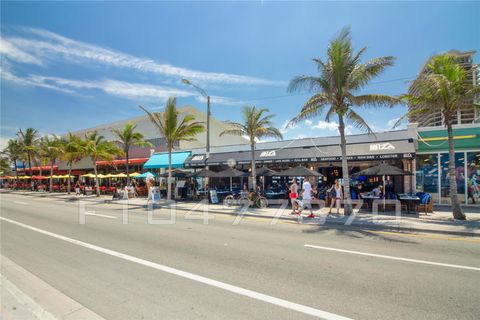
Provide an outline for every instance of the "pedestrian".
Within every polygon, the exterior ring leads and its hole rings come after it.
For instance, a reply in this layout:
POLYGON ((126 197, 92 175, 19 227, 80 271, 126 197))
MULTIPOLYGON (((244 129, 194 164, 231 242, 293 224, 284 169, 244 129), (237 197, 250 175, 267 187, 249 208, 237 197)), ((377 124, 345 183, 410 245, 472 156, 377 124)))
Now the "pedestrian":
POLYGON ((296 179, 293 179, 293 181, 289 188, 290 192, 289 193, 289 197, 291 201, 292 206, 292 210, 291 214, 296 214, 297 203, 296 200, 298 196, 298 186, 296 182, 296 179))
POLYGON ((305 177, 302 186, 302 204, 300 209, 299 211, 300 215, 301 213, 306 206, 309 210, 311 214, 307 217, 309 218, 313 218, 316 216, 313 214, 311 202, 312 196, 312 187, 307 177, 305 177))
POLYGON ((342 198, 343 200, 343 192, 342 187, 339 180, 337 178, 334 185, 327 191, 331 194, 330 195, 332 200, 330 204, 330 207, 329 214, 331 214, 334 203, 336 204, 337 212, 337 214, 339 214, 340 202, 342 198))
POLYGON ((76 196, 79 196, 81 191, 81 185, 79 180, 77 180, 75 186, 75 192, 76 196))

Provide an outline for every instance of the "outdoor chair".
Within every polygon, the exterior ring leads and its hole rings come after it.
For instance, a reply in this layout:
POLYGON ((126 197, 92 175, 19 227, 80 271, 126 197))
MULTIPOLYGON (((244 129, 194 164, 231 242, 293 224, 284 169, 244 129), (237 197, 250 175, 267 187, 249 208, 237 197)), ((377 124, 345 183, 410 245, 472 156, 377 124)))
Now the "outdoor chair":
POLYGON ((424 214, 433 213, 433 201, 431 195, 427 193, 424 193, 421 197, 417 194, 421 199, 421 203, 416 206, 416 211, 421 212, 421 211, 426 213, 424 214))

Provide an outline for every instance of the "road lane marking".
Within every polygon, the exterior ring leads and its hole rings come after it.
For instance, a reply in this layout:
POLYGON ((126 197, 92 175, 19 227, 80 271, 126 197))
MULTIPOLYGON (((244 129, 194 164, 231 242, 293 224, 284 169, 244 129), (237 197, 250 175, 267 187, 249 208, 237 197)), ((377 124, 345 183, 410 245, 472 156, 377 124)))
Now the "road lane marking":
POLYGON ((88 216, 95 216, 107 218, 113 219, 117 219, 117 217, 108 215, 98 214, 97 214, 93 212, 85 212, 85 215, 88 216))
POLYGON ((417 234, 406 233, 396 232, 381 231, 369 230, 363 230, 364 232, 378 234, 385 234, 398 236, 409 237, 413 237, 431 239, 438 240, 459 241, 469 242, 474 243, 480 243, 480 239, 475 239, 460 237, 449 237, 433 235, 417 234))
POLYGON ((234 293, 261 301, 306 314, 328 320, 352 320, 346 317, 311 307, 299 304, 240 287, 205 277, 153 262, 112 250, 81 241, 57 234, 41 229, 6 218, 0 216, 0 220, 55 238, 102 253, 128 261, 132 262, 174 275, 201 283, 225 290, 234 293))
POLYGON ((303 246, 310 248, 339 252, 374 257, 394 260, 410 262, 416 263, 433 265, 454 268, 465 269, 469 270, 480 271, 480 267, 475 267, 459 265, 443 263, 434 262, 430 261, 413 259, 384 255, 356 251, 340 249, 327 247, 306 244, 303 246))
POLYGON ((28 203, 20 201, 13 201, 14 203, 24 205, 30 205, 28 203))

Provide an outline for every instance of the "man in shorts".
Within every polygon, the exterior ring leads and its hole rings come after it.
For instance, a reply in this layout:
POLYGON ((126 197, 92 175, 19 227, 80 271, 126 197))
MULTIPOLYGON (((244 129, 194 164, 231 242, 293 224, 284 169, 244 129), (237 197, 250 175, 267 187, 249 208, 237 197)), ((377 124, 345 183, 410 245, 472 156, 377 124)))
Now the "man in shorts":
POLYGON ((302 195, 302 205, 300 209, 300 213, 302 212, 305 207, 306 207, 310 210, 310 214, 307 218, 313 218, 315 217, 312 210, 312 206, 311 202, 312 198, 312 187, 306 176, 304 180, 302 187, 303 192, 302 195))

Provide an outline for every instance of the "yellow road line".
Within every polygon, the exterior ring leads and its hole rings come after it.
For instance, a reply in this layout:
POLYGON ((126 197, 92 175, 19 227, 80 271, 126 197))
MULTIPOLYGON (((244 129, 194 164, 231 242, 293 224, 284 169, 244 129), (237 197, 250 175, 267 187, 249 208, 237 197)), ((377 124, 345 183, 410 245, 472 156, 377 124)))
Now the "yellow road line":
POLYGON ((475 243, 480 243, 480 239, 474 239, 458 237, 439 236, 435 235, 416 234, 406 233, 394 232, 382 231, 366 230, 362 230, 368 233, 381 234, 385 234, 398 236, 411 237, 423 238, 430 239, 438 240, 459 241, 475 243))

